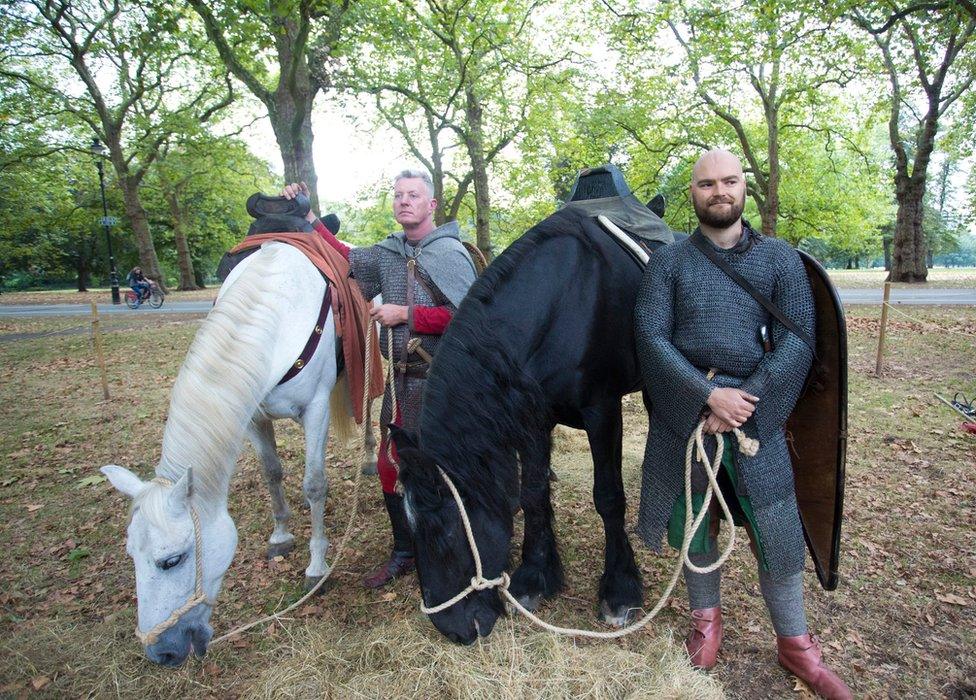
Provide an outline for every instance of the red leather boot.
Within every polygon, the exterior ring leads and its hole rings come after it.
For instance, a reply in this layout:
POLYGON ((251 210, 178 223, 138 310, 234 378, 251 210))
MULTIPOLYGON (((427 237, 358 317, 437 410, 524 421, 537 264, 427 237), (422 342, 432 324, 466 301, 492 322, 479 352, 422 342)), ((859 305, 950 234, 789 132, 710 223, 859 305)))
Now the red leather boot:
POLYGON ((692 610, 692 625, 685 640, 685 646, 693 667, 708 671, 715 666, 718 652, 722 639, 723 625, 720 607, 692 610))
POLYGON ((777 636, 778 660, 781 666, 805 682, 818 695, 829 700, 852 700, 853 696, 847 685, 831 670, 823 662, 819 640, 809 634, 799 636, 787 637, 777 636))

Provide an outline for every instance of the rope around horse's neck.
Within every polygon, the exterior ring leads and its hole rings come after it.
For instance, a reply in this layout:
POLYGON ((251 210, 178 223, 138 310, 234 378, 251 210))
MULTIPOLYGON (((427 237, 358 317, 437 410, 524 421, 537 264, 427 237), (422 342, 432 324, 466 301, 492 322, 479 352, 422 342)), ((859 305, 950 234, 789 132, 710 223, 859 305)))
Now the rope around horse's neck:
MULTIPOLYGON (((614 639, 628 635, 642 628, 658 614, 670 598, 684 565, 696 573, 709 573, 721 567, 733 551, 736 537, 734 526, 727 545, 715 563, 700 568, 691 562, 689 552, 692 540, 703 522, 713 497, 717 499, 728 522, 732 523, 732 517, 717 480, 724 449, 724 439, 718 438, 714 460, 709 464, 703 441, 704 418, 694 430, 687 443, 685 463, 685 529, 680 554, 668 584, 654 608, 641 619, 624 628, 610 632, 605 632, 556 626, 546 622, 524 607, 509 590, 510 576, 504 572, 496 579, 484 579, 481 558, 464 504, 453 482, 439 465, 438 470, 456 502, 475 564, 475 574, 468 587, 444 603, 429 608, 421 602, 420 610, 428 615, 445 610, 474 591, 496 588, 512 606, 539 627, 556 634, 597 639, 614 639), (709 480, 699 515, 693 519, 691 480, 694 453, 696 449, 709 480)), ((753 457, 759 449, 758 441, 748 437, 736 427, 733 431, 739 445, 739 451, 753 457)))
POLYGON ((336 549, 336 555, 327 571, 308 592, 296 601, 284 609, 237 627, 211 641, 210 646, 239 635, 252 628, 270 621, 281 623, 282 617, 302 605, 315 595, 325 583, 335 569, 344 551, 358 513, 359 501, 359 487, 362 471, 369 456, 367 449, 367 436, 370 429, 368 405, 370 398, 372 357, 373 345, 371 341, 375 322, 369 321, 365 338, 364 383, 361 407, 362 411, 360 425, 359 441, 360 463, 355 471, 353 487, 353 503, 345 529, 336 549))

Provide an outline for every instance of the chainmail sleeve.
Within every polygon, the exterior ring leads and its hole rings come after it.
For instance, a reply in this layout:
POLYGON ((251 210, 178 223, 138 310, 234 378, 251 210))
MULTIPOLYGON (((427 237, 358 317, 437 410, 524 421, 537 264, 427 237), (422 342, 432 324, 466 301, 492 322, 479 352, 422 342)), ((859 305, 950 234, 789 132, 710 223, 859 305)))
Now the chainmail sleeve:
POLYGON ((380 294, 382 282, 379 264, 379 249, 374 246, 350 249, 348 258, 351 275, 356 282, 364 298, 368 301, 380 294))
POLYGON ((635 312, 635 325, 637 348, 644 384, 655 401, 654 416, 663 420, 673 432, 680 436, 688 436, 696 425, 714 387, 697 368, 690 363, 672 342, 674 322, 674 288, 675 246, 667 246, 652 255, 638 291, 635 312))
MULTIPOLYGON (((812 352, 805 342, 772 318, 773 352, 766 353, 754 371, 741 385, 741 389, 760 397, 762 410, 755 413, 761 435, 784 425, 797 401, 812 362, 812 352)), ((782 243, 779 258, 778 273, 771 298, 784 314, 809 334, 811 338, 815 338, 815 306, 808 278, 799 255, 787 245, 782 243)))

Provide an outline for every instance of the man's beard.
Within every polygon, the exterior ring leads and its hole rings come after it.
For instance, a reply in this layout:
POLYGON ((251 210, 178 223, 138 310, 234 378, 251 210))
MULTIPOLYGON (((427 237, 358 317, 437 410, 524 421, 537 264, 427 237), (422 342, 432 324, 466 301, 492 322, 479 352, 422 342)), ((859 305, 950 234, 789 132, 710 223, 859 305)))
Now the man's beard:
POLYGON ((708 205, 716 203, 716 198, 710 198, 704 206, 700 206, 698 201, 693 197, 693 204, 696 215, 701 224, 715 228, 723 229, 733 225, 741 218, 744 208, 744 194, 742 199, 737 202, 733 200, 727 213, 721 213, 710 209, 708 205))

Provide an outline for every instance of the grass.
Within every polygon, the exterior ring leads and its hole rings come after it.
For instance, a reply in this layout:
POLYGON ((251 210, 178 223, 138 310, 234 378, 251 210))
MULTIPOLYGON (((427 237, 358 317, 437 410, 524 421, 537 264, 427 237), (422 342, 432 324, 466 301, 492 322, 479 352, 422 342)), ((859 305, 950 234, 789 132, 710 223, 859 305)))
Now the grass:
MULTIPOLYGON (((739 548, 727 567, 723 591, 728 630, 719 665, 711 676, 691 671, 679 651, 688 610, 682 587, 649 630, 615 643, 576 642, 536 632, 523 620, 501 621, 490 639, 468 649, 451 646, 419 613, 415 578, 407 577, 379 595, 360 588, 358 581, 387 551, 389 538, 377 483, 366 479, 361 486, 361 514, 329 591, 282 626, 272 625, 213 649, 206 659, 170 672, 147 663, 134 639, 134 576, 123 546, 127 503, 104 483, 86 481, 102 464, 119 463, 149 476, 158 456, 172 380, 199 321, 191 318, 146 316, 147 325, 105 335, 113 400, 104 403, 87 333, 0 342, 0 511, 5 555, 0 561, 0 696, 16 696, 35 691, 49 696, 482 697, 783 697, 794 694, 791 678, 776 666, 773 641, 748 548, 739 548), (153 349, 135 362, 133 348, 153 349)), ((918 321, 891 318, 885 376, 873 377, 878 310, 863 307, 850 309, 850 441, 841 587, 834 594, 820 591, 811 571, 806 576, 809 623, 824 638, 826 659, 849 681, 858 696, 962 697, 974 691, 976 634, 976 438, 958 431, 959 420, 931 394, 976 393, 972 347, 976 328, 976 308, 911 309, 918 321)), ((271 523, 267 497, 255 458, 247 451, 232 486, 231 509, 242 538, 213 619, 217 634, 295 599, 300 594, 309 528, 305 510, 295 507, 292 523, 300 547, 285 562, 266 561, 263 554, 271 523)), ((604 537, 591 501, 591 469, 584 435, 568 429, 559 431, 554 448, 554 498, 568 589, 543 611, 556 624, 593 626, 604 537)), ((333 446, 330 450, 329 534, 338 539, 352 496, 352 455, 333 446)), ((625 482, 629 494, 637 494, 646 422, 637 396, 626 399, 625 482)), ((302 438, 296 426, 280 423, 278 436, 291 506, 300 505, 302 438)), ((650 603, 662 588, 674 557, 637 548, 650 603)), ((76 324, 70 319, 4 321, 2 333, 57 331, 76 324)))
MULTIPOLYGON (((882 288, 888 273, 882 268, 870 269, 829 269, 828 274, 837 286, 845 289, 882 288)), ((935 288, 976 288, 976 268, 954 268, 934 267, 929 270, 926 285, 935 288)), ((920 285, 904 283, 893 283, 894 288, 916 288, 920 285)))

